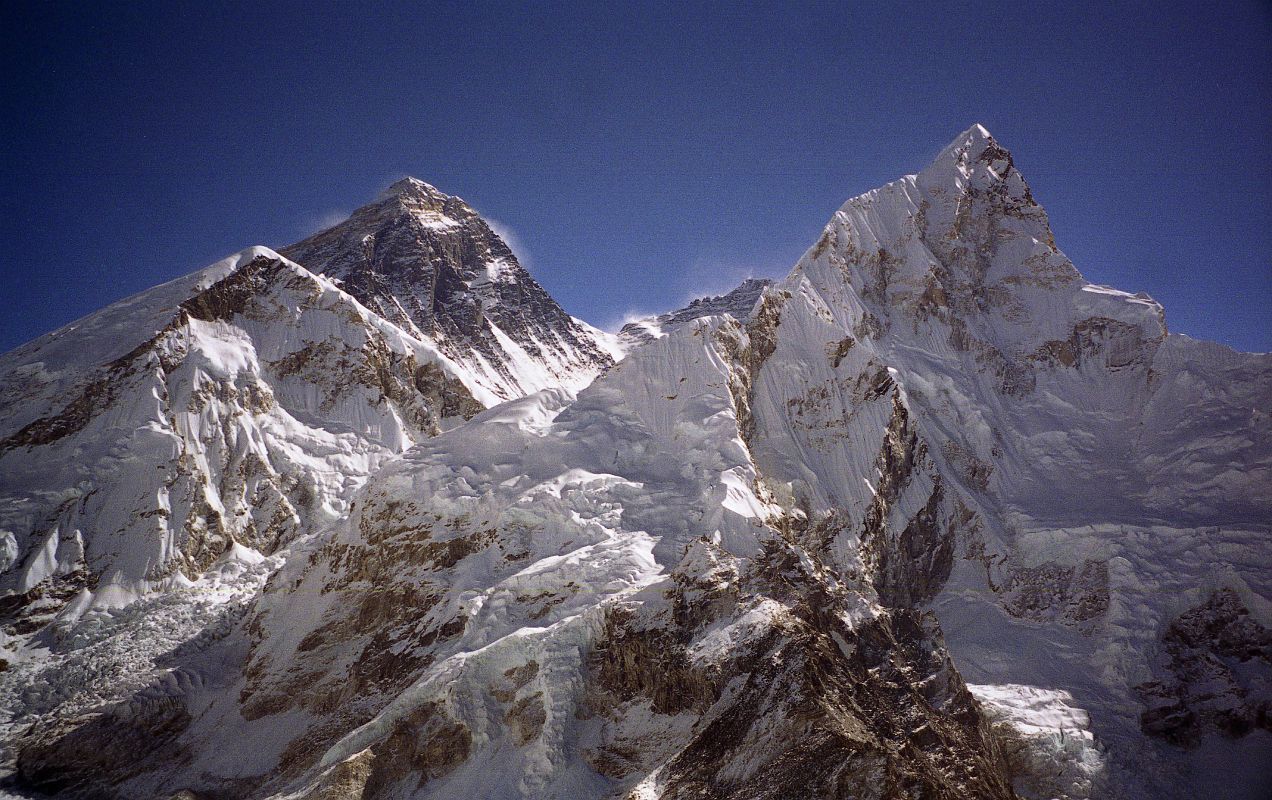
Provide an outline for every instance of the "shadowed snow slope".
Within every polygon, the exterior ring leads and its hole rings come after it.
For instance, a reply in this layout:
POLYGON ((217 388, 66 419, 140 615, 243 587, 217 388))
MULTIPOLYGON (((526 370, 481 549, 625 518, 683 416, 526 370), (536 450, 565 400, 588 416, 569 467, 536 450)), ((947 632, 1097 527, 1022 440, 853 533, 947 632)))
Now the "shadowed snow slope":
MULTIPOLYGON (((23 785, 85 796, 312 798, 588 797, 639 798, 1013 798, 1259 796, 1258 778, 1240 765, 1269 755, 1272 444, 1268 431, 1272 360, 1170 335, 1153 300, 1086 283, 1054 243, 1046 217, 1003 148, 979 125, 959 136, 927 169, 847 202, 784 281, 657 321, 658 330, 626 337, 629 355, 590 382, 568 381, 492 407, 382 463, 314 532, 267 561, 241 552, 200 577, 202 592, 233 591, 232 614, 192 616, 205 632, 182 643, 163 630, 150 635, 168 648, 143 689, 121 688, 107 705, 68 707, 10 735, 23 785)), ((484 297, 507 273, 452 265, 482 314, 432 304, 399 267, 392 242, 356 267, 331 254, 365 232, 369 206, 346 224, 285 252, 315 270, 314 259, 412 342, 440 342, 428 357, 463 387, 528 387, 514 370, 475 370, 486 319, 512 339, 484 297)), ((64 622, 59 641, 84 641, 73 675, 103 673, 123 657, 110 644, 138 626, 130 608, 64 622)), ((411 183, 380 203, 410 202, 415 241, 465 223, 453 200, 411 183)))

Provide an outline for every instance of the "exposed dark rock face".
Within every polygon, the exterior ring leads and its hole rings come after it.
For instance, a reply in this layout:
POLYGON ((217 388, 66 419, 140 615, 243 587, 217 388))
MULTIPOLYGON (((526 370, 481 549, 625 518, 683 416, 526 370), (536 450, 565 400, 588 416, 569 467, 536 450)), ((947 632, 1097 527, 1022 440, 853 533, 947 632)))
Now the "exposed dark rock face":
POLYGON ((59 413, 32 421, 16 432, 0 441, 0 456, 8 450, 37 447, 54 443, 83 430, 91 420, 114 403, 123 389, 121 385, 148 367, 153 359, 161 367, 171 367, 171 358, 156 352, 175 330, 186 322, 184 313, 177 313, 171 322, 152 337, 129 352, 100 366, 80 382, 73 391, 74 397, 59 413))
POLYGON ((341 793, 332 793, 330 781, 302 796, 307 798, 364 798, 370 800, 400 796, 404 788, 408 791, 421 787, 430 780, 445 776, 468 758, 472 745, 471 733, 466 726, 448 718, 443 711, 434 706, 424 706, 397 723, 389 735, 370 749, 357 771, 366 775, 352 779, 341 770, 339 779, 347 784, 341 793))
POLYGON ((1163 678, 1137 686, 1148 709, 1140 717, 1144 732, 1178 744, 1191 744, 1209 729, 1239 737, 1257 728, 1272 730, 1272 632, 1254 619, 1236 592, 1230 588, 1213 592, 1203 604, 1180 615, 1168 628, 1162 639, 1163 678))
POLYGON ((1157 349, 1161 342, 1160 338, 1147 339, 1140 327, 1116 320, 1099 317, 1095 317, 1076 323, 1068 339, 1047 341, 1030 357, 1033 361, 1070 368, 1077 368, 1094 361, 1094 367, 1114 372, 1133 367, 1148 368, 1157 349))
POLYGON ((1103 617, 1108 610, 1109 600, 1109 581, 1108 566, 1102 561, 1088 560, 1078 566, 1050 563, 1013 569, 1007 585, 1003 588, 1005 609, 1014 616, 1041 621, 1052 619, 1082 628, 1103 617))
POLYGON ((55 619, 58 612, 83 589, 95 587, 98 578, 81 565, 80 569, 64 574, 55 575, 23 593, 14 593, 0 597, 0 630, 11 636, 19 637, 37 632, 55 619))
POLYGON ((754 303, 753 314, 736 318, 741 324, 732 328, 721 328, 718 334, 721 343, 737 367, 730 375, 730 389, 742 439, 749 445, 755 434, 756 424, 752 410, 755 384, 759 371, 775 350, 777 329, 780 322, 782 305, 790 296, 779 292, 761 293, 754 303))
POLYGON ((930 459, 906 408, 899 395, 894 392, 892 413, 876 463, 879 481, 863 524, 862 541, 866 564, 874 572, 874 585, 882 602, 892 607, 920 607, 932 599, 948 579, 953 561, 956 525, 947 519, 941 477, 935 475, 926 501, 899 531, 891 529, 887 522, 892 507, 918 472, 932 470, 930 459))
POLYGON ((495 328, 525 352, 531 362, 567 383, 573 371, 593 376, 614 361, 598 344, 594 335, 567 314, 520 265, 511 250, 469 205, 411 177, 393 184, 376 202, 359 209, 346 221, 279 251, 309 269, 336 279, 346 291, 387 320, 436 342, 445 355, 482 375, 485 369, 474 354, 481 354, 492 373, 484 377, 490 389, 505 400, 541 388, 523 368, 526 358, 510 350, 495 332, 495 328))
MULTIPOLYGON (((740 576, 727 567, 703 575, 676 574, 672 610, 616 609, 607 617, 606 632, 593 654, 592 668, 597 690, 592 703, 593 712, 616 723, 625 709, 645 701, 656 714, 695 713, 705 720, 660 772, 661 798, 1011 798, 1004 759, 979 710, 947 658, 933 619, 909 610, 885 614, 858 626, 847 624, 849 596, 825 583, 823 567, 808 568, 810 552, 776 537, 768 541, 765 554, 740 576), (766 634, 745 641, 722 662, 700 667, 692 662, 691 645, 705 626, 736 618, 763 601, 779 604, 784 610, 766 634)), ((588 757, 603 773, 617 777, 651 767, 656 754, 616 735, 588 757)))
POLYGON ((91 418, 113 401, 114 389, 107 377, 86 386, 80 394, 58 413, 49 417, 44 417, 30 423, 14 434, 0 441, 0 452, 23 447, 34 447, 51 443, 80 431, 86 426, 91 418))

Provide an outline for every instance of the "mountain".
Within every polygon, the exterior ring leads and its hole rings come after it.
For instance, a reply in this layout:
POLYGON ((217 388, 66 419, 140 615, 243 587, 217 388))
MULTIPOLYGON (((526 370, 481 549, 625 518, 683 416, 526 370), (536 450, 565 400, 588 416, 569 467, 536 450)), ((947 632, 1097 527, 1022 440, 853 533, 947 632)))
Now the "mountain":
POLYGON ((348 220, 281 251, 283 255, 333 279, 358 301, 421 340, 429 341, 442 353, 465 369, 482 388, 503 401, 551 386, 580 389, 613 362, 614 345, 609 336, 566 314, 530 276, 507 245, 469 205, 414 178, 405 178, 391 185, 377 201, 354 212, 348 220))
POLYGON ((683 308, 631 322, 623 326, 619 333, 619 340, 627 350, 669 334, 688 323, 703 317, 729 314, 739 320, 748 320, 762 294, 773 282, 768 279, 748 278, 732 290, 723 295, 702 297, 693 300, 683 308))
MULTIPOLYGON (((538 381, 585 384, 612 362, 598 343, 609 340, 568 317, 518 265, 499 238, 460 200, 446 199, 465 222, 444 239, 405 239, 422 212, 413 204, 418 182, 406 182, 329 233, 338 241, 352 223, 372 219, 400 234, 388 251, 401 268, 454 281, 456 259, 503 258, 508 264, 497 289, 450 290, 447 304, 436 303, 430 337, 408 320, 390 321, 342 289, 337 280, 316 273, 337 263, 317 260, 313 271, 264 247, 251 248, 198 272, 133 296, 0 357, 0 626, 0 664, 18 664, 0 682, 19 687, 52 658, 63 666, 76 646, 60 638, 86 614, 130 613, 150 602, 173 602, 190 618, 161 636, 162 643, 194 632, 225 612, 223 598, 206 606, 199 598, 215 588, 228 571, 244 582, 232 594, 250 596, 276 564, 269 558, 297 538, 343 518, 354 493, 380 463, 538 381), (457 362, 442 351, 456 347, 443 333, 460 327, 484 290, 503 307, 505 349, 478 359, 485 371, 472 368, 473 350, 457 362), (535 335, 553 344, 537 348, 535 335)), ((117 637, 111 632, 97 644, 112 650, 105 672, 49 681, 44 697, 14 706, 11 724, 66 701, 91 702, 119 688, 110 681, 131 662, 116 650, 126 644, 148 670, 145 637, 117 637)), ((476 336, 495 337, 494 322, 481 321, 476 336)), ((309 253, 306 242, 288 251, 309 253)))
POLYGON ((4 575, 9 602, 47 600, 78 589, 81 602, 118 605, 152 588, 175 585, 198 575, 234 543, 269 553, 296 536, 305 521, 334 520, 344 511, 347 493, 385 457, 439 431, 445 414, 470 416, 481 408, 448 363, 367 311, 333 285, 264 248, 254 248, 201 271, 122 302, 5 355, 0 368, 8 393, 1 413, 0 464, 5 474, 2 525, 15 569, 4 575))
MULTIPOLYGON (((1047 218, 1007 152, 983 127, 973 125, 922 171, 846 202, 786 279, 705 301, 624 332, 625 358, 588 381, 548 387, 484 410, 381 461, 330 520, 305 530, 269 558, 231 551, 200 577, 198 601, 173 591, 147 594, 124 608, 90 610, 41 632, 51 656, 22 641, 0 690, 17 713, 7 733, 19 785, 72 796, 346 798, 358 797, 895 798, 1261 797, 1268 784, 1258 770, 1272 752, 1272 428, 1272 355, 1242 353, 1167 332, 1161 307, 1149 298, 1087 283, 1056 245, 1047 218), (88 685, 97 703, 50 698, 36 687, 88 685), (90 678, 128 669, 149 679, 108 688, 90 678)), ((411 322, 374 316, 415 343, 441 340, 400 297, 437 297, 404 284, 390 292, 411 322)), ((462 386, 484 385, 438 345, 439 361, 462 386)), ((322 267, 350 288, 354 273, 322 267)))

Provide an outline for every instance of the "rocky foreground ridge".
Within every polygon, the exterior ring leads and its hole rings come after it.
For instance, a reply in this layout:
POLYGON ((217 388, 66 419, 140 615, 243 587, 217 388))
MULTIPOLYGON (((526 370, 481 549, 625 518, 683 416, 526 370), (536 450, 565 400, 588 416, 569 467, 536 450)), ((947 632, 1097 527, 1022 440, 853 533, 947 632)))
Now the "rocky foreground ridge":
POLYGON ((408 180, 340 225, 278 253, 259 249, 131 299, 2 357, 0 375, 13 392, 0 410, 0 526, 6 534, 4 734, 14 786, 72 797, 436 798, 1123 797, 1260 796, 1258 764, 1272 754, 1272 433, 1272 359, 1170 334, 1155 301, 1086 282, 1061 251, 1009 152, 975 125, 920 172, 846 202, 790 274, 636 324, 612 340, 560 312, 470 207, 408 180), (119 353, 71 344, 109 329, 117 334, 119 353))

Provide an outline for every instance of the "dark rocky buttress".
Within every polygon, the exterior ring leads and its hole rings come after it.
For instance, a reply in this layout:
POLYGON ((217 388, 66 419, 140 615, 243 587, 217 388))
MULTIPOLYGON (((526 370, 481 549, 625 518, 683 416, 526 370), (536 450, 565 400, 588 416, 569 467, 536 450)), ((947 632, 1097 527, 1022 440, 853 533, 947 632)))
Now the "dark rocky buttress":
POLYGON ((488 375, 486 382, 495 394, 508 399, 542 388, 535 380, 536 369, 525 370, 525 360, 497 336, 496 327, 557 383, 575 372, 593 377, 613 362, 591 331, 568 315, 519 263, 510 248, 470 206, 412 177, 395 183, 374 202, 355 211, 348 220, 279 251, 312 271, 340 281, 343 289, 382 316, 409 331, 434 341, 445 355, 488 375))

